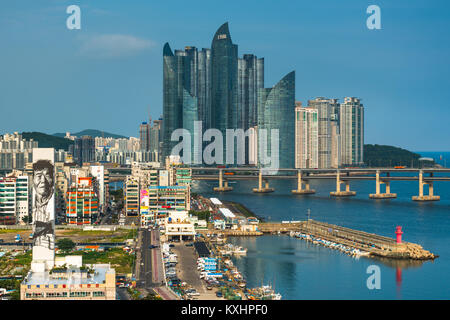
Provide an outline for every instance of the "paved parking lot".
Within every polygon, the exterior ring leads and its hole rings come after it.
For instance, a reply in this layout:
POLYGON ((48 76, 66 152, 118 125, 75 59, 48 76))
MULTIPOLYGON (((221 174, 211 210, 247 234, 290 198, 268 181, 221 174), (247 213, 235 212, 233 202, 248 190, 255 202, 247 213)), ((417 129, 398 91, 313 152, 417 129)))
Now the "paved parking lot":
POLYGON ((175 243, 175 247, 171 249, 178 257, 178 263, 176 267, 178 277, 183 281, 187 283, 191 286, 196 289, 200 296, 197 296, 199 300, 220 300, 216 297, 215 293, 217 289, 207 290, 204 281, 199 278, 199 273, 197 270, 197 256, 195 250, 193 246, 189 247, 186 246, 185 243, 179 242, 180 243, 175 243))

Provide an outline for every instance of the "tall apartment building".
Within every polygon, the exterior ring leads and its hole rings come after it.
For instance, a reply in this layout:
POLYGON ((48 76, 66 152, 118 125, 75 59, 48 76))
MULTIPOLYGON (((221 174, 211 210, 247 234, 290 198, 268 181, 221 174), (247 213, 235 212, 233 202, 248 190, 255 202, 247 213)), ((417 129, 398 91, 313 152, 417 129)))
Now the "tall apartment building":
POLYGON ((344 102, 340 106, 340 130, 341 152, 341 159, 342 165, 349 166, 363 164, 364 130, 364 108, 362 103, 361 105, 361 99, 354 97, 345 97, 344 102))
POLYGON ((264 58, 258 58, 252 54, 244 54, 242 58, 238 58, 238 72, 237 85, 238 89, 237 116, 237 127, 246 130, 257 125, 258 91, 264 87, 264 58))
POLYGON ((31 215, 31 208, 30 195, 31 193, 29 179, 27 175, 20 176, 0 177, 0 224, 12 225, 15 224, 23 224, 29 221, 28 219, 31 215))
POLYGON ((318 168, 318 109, 307 107, 302 107, 301 102, 296 102, 295 115, 295 168, 318 168))
POLYGON ((90 136, 83 136, 83 137, 75 139, 72 152, 74 160, 80 167, 85 163, 95 162, 95 139, 90 136))
POLYGON ((92 177, 79 177, 76 186, 70 187, 67 193, 66 210, 66 220, 67 224, 85 225, 89 225, 95 222, 98 217, 99 203, 97 194, 94 186, 92 177))
POLYGON ((22 135, 17 132, 12 133, 14 134, 5 134, 2 136, 0 136, 0 169, 18 169, 20 170, 24 169, 27 162, 32 162, 32 149, 38 147, 38 142, 31 139, 29 140, 23 139, 22 135))
POLYGON ((150 149, 150 140, 151 124, 143 121, 139 127, 140 147, 141 150, 149 151, 150 149))
POLYGON ((332 146, 332 130, 331 121, 335 119, 336 110, 339 108, 338 99, 328 99, 323 97, 319 97, 308 101, 308 106, 317 110, 319 122, 318 123, 318 168, 331 168, 332 160, 331 154, 332 146))
POLYGON ((125 214, 128 216, 138 216, 139 214, 139 191, 140 193, 139 179, 135 177, 131 176, 127 176, 125 183, 125 214))
POLYGON ((341 142, 340 133, 339 122, 335 120, 331 122, 331 168, 339 168, 341 165, 341 142))
POLYGON ((293 168, 295 165, 295 71, 292 71, 280 80, 274 87, 261 89, 259 90, 258 107, 258 136, 261 136, 262 129, 267 131, 267 150, 263 150, 259 147, 258 158, 259 166, 264 167, 273 166, 273 164, 265 164, 261 156, 263 154, 268 157, 278 156, 279 168, 293 168), (273 130, 278 130, 278 148, 272 145, 272 138, 273 130))
MULTIPOLYGON (((226 156, 226 129, 247 129, 256 125, 257 121, 258 90, 264 88, 264 60, 251 54, 247 54, 238 59, 238 46, 232 42, 227 22, 216 31, 211 44, 211 49, 204 49, 200 51, 195 47, 189 46, 182 50, 175 50, 174 53, 167 42, 163 51, 163 112, 164 120, 162 138, 163 144, 162 157, 163 161, 170 154, 173 148, 178 142, 171 141, 171 135, 174 130, 184 128, 190 132, 192 141, 191 156, 194 163, 201 159, 201 150, 197 150, 194 142, 194 121, 201 121, 202 127, 202 132, 210 128, 218 129, 224 136, 223 152, 226 156)), ((247 140, 245 144, 246 155, 245 159, 248 164, 248 153, 249 143, 247 140)), ((234 158, 235 164, 237 155, 235 151, 234 158)))

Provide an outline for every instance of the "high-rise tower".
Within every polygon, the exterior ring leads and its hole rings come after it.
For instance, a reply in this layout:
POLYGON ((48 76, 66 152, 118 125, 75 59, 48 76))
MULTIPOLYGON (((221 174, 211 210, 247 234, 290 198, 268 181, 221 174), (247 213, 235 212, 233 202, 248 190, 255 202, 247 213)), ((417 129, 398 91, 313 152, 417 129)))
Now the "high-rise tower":
MULTIPOLYGON (((279 168, 294 168, 295 164, 295 74, 294 70, 284 77, 272 88, 260 89, 258 99, 258 135, 261 140, 261 129, 267 129, 267 151, 265 156, 270 157, 277 154, 279 161, 279 168), (278 149, 272 144, 271 137, 274 129, 278 130, 278 149), (283 143, 280 143, 282 139, 283 143)), ((265 153, 260 147, 258 159, 260 168, 266 166, 262 161, 261 153, 265 153)))

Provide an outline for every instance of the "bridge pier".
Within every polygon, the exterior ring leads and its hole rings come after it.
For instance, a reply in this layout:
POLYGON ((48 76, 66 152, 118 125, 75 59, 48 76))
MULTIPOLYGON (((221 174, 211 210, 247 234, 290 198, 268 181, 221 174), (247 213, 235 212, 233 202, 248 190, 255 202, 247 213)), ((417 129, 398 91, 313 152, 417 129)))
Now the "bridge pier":
POLYGON ((338 169, 336 176, 336 191, 334 192, 330 192, 330 196, 341 197, 349 196, 353 196, 356 195, 356 192, 350 190, 350 185, 348 180, 344 181, 343 182, 340 178, 340 172, 338 169), (344 183, 345 183, 346 187, 346 190, 345 191, 341 191, 341 184, 344 183))
POLYGON ((262 185, 263 180, 262 175, 262 170, 260 169, 259 173, 258 184, 258 188, 252 188, 253 192, 258 193, 269 193, 274 192, 274 188, 270 188, 269 185, 269 183, 267 179, 264 179, 265 187, 264 185, 264 189, 262 185))
POLYGON ((314 194, 316 191, 314 189, 310 189, 310 185, 308 180, 304 181, 302 179, 302 171, 300 170, 298 170, 297 179, 297 189, 295 190, 291 190, 292 194, 314 194), (305 189, 303 189, 303 183, 305 183, 305 189))
POLYGON ((394 193, 390 193, 390 181, 384 181, 380 180, 380 173, 378 169, 376 172, 376 192, 375 194, 371 194, 370 193, 369 198, 374 199, 385 199, 396 198, 398 194, 394 193), (386 185, 386 189, 385 193, 380 193, 381 188, 381 184, 385 184, 386 185))
POLYGON ((225 179, 224 181, 223 176, 223 171, 221 170, 219 170, 219 187, 215 187, 212 189, 216 192, 225 192, 233 190, 233 188, 228 186, 228 180, 225 179))
POLYGON ((434 193, 433 181, 425 182, 423 179, 423 172, 421 169, 419 172, 419 195, 417 196, 413 196, 412 199, 414 201, 436 201, 440 200, 440 196, 435 196, 434 193), (429 187, 429 193, 428 195, 424 195, 424 185, 428 185, 429 187))

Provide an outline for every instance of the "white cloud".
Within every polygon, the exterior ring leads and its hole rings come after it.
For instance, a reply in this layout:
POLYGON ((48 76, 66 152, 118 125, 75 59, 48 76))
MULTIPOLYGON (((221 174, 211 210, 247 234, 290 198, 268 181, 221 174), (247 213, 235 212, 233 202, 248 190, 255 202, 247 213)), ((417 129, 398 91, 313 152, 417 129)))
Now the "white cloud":
POLYGON ((103 58, 108 57, 112 58, 117 57, 129 56, 134 55, 142 51, 154 48, 157 44, 151 40, 135 37, 130 35, 114 34, 105 34, 101 35, 93 35, 80 38, 81 42, 79 53, 86 56, 97 57, 103 58))

